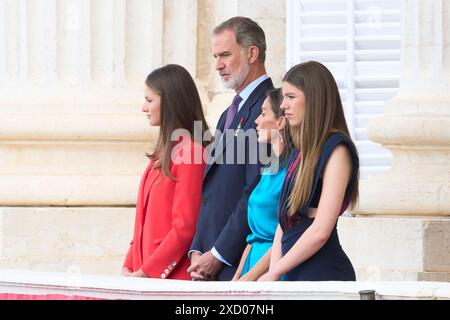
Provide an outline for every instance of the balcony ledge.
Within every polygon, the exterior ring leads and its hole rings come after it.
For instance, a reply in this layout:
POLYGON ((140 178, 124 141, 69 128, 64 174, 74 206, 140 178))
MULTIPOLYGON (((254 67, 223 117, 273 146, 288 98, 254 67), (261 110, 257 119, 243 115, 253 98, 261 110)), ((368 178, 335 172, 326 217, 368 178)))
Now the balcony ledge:
POLYGON ((69 273, 61 273, 0 269, 0 293, 40 295, 56 294, 70 296, 80 296, 107 299, 130 299, 137 300, 142 299, 159 300, 163 299, 180 300, 236 300, 240 299, 249 300, 291 300, 314 299, 359 299, 359 290, 375 290, 379 300, 390 299, 450 299, 450 283, 438 282, 280 282, 245 283, 227 282, 198 282, 175 280, 151 279, 69 273))

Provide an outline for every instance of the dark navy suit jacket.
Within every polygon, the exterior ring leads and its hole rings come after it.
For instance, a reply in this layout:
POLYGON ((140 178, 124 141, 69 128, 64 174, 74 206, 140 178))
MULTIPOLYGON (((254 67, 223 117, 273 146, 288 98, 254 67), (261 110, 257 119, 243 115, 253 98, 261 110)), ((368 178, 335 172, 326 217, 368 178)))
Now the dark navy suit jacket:
MULTIPOLYGON (((251 153, 249 143, 245 143, 245 158, 238 146, 238 140, 243 140, 235 135, 235 131, 230 134, 226 134, 222 137, 216 137, 216 147, 212 153, 214 161, 206 166, 202 190, 202 201, 195 235, 190 249, 204 253, 215 247, 219 253, 232 267, 225 265, 217 276, 217 280, 230 280, 234 274, 246 244, 246 237, 250 232, 247 219, 247 210, 248 198, 260 176, 260 167, 259 160, 253 164, 249 163, 255 152, 251 153), (234 159, 233 163, 228 163, 229 158, 234 159), (234 153, 229 151, 234 147, 234 153)), ((270 77, 256 87, 234 118, 229 129, 236 129, 240 126, 239 134, 243 135, 247 129, 256 128, 255 120, 260 115, 262 105, 266 97, 266 92, 274 87, 270 77)), ((223 132, 228 108, 221 116, 216 129, 223 132)))

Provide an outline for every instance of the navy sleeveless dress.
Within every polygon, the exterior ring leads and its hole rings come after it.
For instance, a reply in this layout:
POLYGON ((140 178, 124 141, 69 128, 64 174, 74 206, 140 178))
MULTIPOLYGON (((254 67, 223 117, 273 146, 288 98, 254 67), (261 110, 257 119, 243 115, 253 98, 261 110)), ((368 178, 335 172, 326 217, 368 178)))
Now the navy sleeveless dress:
MULTIPOLYGON (((322 151, 316 170, 311 195, 307 206, 298 210, 294 216, 290 218, 288 217, 287 202, 293 188, 300 158, 299 150, 295 150, 289 157, 287 165, 288 171, 285 178, 280 196, 279 215, 279 220, 283 233, 281 241, 282 245, 282 255, 284 256, 292 247, 313 222, 315 218, 308 218, 308 207, 317 208, 319 202, 322 189, 322 177, 325 166, 332 152, 338 145, 342 144, 346 146, 350 152, 352 160, 352 176, 346 191, 340 214, 344 212, 348 206, 351 193, 358 178, 359 166, 359 161, 356 149, 353 143, 347 136, 339 132, 331 134, 324 145, 322 151)), ((322 248, 312 256, 289 272, 285 274, 285 281, 355 281, 356 278, 354 269, 349 259, 340 245, 336 224, 329 238, 322 248)))

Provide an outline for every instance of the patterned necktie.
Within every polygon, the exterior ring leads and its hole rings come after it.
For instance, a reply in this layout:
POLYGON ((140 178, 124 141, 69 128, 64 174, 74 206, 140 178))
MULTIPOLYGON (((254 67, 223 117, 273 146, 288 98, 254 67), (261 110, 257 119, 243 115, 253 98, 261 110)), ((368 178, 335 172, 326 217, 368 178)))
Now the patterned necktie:
POLYGON ((236 95, 233 99, 232 103, 229 108, 227 114, 224 130, 228 129, 232 122, 237 112, 238 108, 239 105, 242 100, 242 98, 238 95, 236 95))

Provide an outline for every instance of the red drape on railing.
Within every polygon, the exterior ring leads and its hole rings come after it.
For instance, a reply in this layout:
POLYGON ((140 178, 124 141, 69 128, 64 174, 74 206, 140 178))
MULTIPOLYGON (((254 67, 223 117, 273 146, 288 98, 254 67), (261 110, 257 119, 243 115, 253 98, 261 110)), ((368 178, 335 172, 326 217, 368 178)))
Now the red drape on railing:
POLYGON ((0 293, 0 300, 106 300, 92 297, 78 296, 71 296, 56 294, 36 295, 22 294, 4 293, 0 293))

